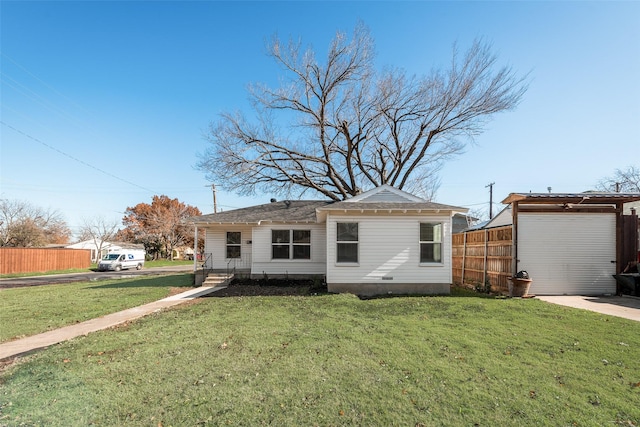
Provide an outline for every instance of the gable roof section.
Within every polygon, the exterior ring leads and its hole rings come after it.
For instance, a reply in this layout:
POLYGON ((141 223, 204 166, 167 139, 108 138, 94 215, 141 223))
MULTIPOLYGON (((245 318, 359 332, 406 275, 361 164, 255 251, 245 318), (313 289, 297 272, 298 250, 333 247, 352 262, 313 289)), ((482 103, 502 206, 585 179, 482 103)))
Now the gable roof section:
POLYGON ((190 218, 190 221, 197 225, 218 224, 254 224, 258 225, 264 222, 289 223, 317 223, 316 209, 332 203, 331 201, 314 201, 286 200, 276 202, 211 214, 190 218))
POLYGON ((414 195, 398 189, 386 184, 384 184, 346 200, 344 202, 353 203, 358 203, 363 202, 370 203, 383 202, 398 203, 417 202, 415 203, 425 202, 425 200, 414 195))
POLYGON ((429 213, 445 211, 455 213, 455 212, 466 213, 469 209, 427 201, 411 194, 387 185, 382 185, 345 201, 336 202, 326 206, 318 208, 320 221, 324 221, 328 212, 358 212, 362 213, 366 212, 371 213, 429 213))

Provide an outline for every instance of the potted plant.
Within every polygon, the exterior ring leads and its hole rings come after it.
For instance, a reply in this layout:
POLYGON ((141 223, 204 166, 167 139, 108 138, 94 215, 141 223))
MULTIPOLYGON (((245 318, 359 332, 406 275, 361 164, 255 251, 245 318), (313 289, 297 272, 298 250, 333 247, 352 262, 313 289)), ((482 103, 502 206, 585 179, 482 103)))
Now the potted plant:
POLYGON ((529 275, 526 271, 520 271, 514 276, 509 278, 509 297, 524 297, 528 296, 528 294, 532 280, 529 275))

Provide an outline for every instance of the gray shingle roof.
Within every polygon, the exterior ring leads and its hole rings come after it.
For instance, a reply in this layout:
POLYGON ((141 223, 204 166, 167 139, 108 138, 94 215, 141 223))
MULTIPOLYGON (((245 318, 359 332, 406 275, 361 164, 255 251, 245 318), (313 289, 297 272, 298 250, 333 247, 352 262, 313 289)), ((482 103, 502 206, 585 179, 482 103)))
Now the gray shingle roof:
POLYGON ((257 224, 261 222, 270 222, 293 223, 299 222, 314 223, 318 222, 316 211, 342 211, 346 210, 365 211, 379 210, 384 211, 392 210, 397 211, 432 211, 443 210, 466 211, 466 209, 448 205, 430 202, 413 202, 405 203, 393 202, 353 202, 343 201, 339 202, 327 201, 292 201, 281 201, 195 217, 189 219, 197 225, 212 224, 257 224))
POLYGON ((314 223, 317 221, 316 214, 316 209, 334 203, 331 201, 311 201, 294 200, 290 201, 281 201, 206 215, 190 218, 196 224, 218 224, 239 223, 256 224, 262 222, 281 222, 285 223, 294 222, 309 222, 314 223))

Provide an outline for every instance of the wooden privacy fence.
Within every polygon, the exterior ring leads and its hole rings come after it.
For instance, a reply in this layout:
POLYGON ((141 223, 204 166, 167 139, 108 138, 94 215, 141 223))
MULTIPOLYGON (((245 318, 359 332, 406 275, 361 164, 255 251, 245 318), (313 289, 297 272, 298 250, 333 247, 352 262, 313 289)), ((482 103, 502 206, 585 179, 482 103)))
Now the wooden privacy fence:
POLYGON ((501 227, 459 233, 452 236, 452 250, 453 280, 456 285, 468 285, 484 287, 490 285, 493 292, 508 292, 508 277, 512 276, 513 247, 512 234, 514 228, 510 225, 501 227))
POLYGON ((91 265, 91 250, 73 249, 65 249, 25 248, 0 248, 0 274, 26 273, 51 271, 73 269, 88 269, 91 265))

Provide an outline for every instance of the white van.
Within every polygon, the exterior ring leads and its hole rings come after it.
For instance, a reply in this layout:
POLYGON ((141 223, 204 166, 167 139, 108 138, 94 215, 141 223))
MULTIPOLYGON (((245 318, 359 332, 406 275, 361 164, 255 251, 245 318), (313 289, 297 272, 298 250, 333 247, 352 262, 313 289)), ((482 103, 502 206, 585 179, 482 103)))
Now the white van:
POLYGON ((118 271, 125 269, 135 268, 138 270, 142 269, 144 265, 146 252, 143 250, 123 250, 109 253, 98 263, 98 270, 100 271, 111 270, 118 271))

